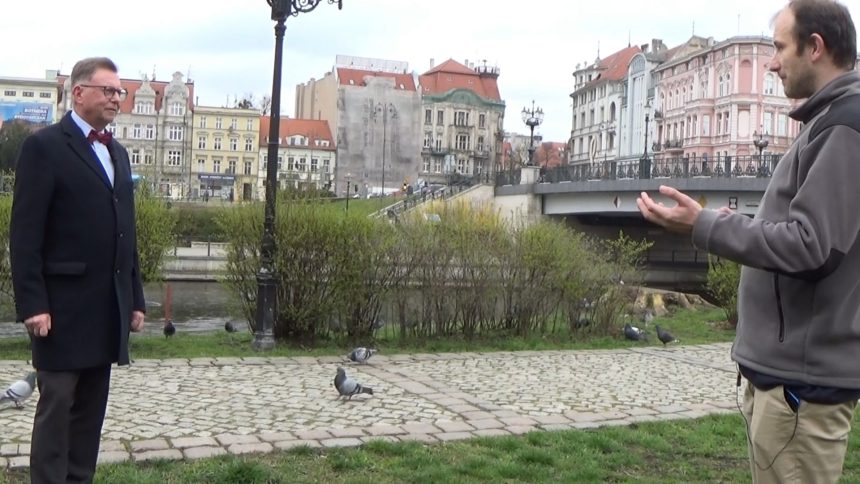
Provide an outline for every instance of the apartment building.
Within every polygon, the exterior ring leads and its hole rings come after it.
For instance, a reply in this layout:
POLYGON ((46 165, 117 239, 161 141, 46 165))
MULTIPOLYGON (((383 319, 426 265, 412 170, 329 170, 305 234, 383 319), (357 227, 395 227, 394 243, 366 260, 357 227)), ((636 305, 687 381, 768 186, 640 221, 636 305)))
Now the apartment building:
MULTIPOLYGON (((139 80, 121 79, 121 84, 128 92, 127 98, 120 103, 120 110, 114 122, 106 128, 129 150, 132 171, 162 195, 174 199, 185 199, 192 196, 191 143, 188 134, 192 126, 194 85, 192 80, 184 81, 182 72, 173 72, 171 81, 157 81, 145 75, 139 80)), ((58 101, 58 111, 60 115, 73 108, 69 75, 58 75, 55 82, 61 89, 61 95, 58 101)))
POLYGON ((197 199, 219 199, 229 201, 248 201, 260 199, 262 196, 258 186, 260 133, 260 112, 255 109, 203 106, 195 106, 192 125, 189 136, 192 140, 191 197, 197 199))
POLYGON ((502 167, 504 134, 503 127, 505 104, 501 98, 498 86, 499 68, 483 64, 476 66, 467 60, 465 65, 450 59, 420 75, 419 81, 422 103, 421 131, 423 136, 420 177, 428 181, 443 182, 453 174, 468 176, 495 174, 502 167))
POLYGON ((35 128, 49 125, 59 120, 57 109, 58 90, 56 81, 57 71, 48 69, 44 79, 0 76, 0 129, 5 122, 17 121, 27 123, 35 128))
MULTIPOLYGON (((328 123, 323 120, 314 120, 281 118, 279 128, 277 181, 281 189, 300 189, 334 190, 333 184, 337 163, 337 150, 328 123)), ((262 200, 265 196, 265 182, 267 174, 269 133, 271 122, 270 116, 263 116, 260 120, 260 145, 259 149, 260 159, 258 179, 258 190, 262 200)))

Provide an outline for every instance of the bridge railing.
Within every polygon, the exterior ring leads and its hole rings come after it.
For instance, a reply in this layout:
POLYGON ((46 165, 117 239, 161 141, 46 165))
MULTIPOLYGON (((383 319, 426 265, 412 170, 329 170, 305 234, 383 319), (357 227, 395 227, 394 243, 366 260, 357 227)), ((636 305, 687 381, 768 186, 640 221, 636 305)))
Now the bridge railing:
MULTIPOLYGON (((726 156, 717 158, 691 157, 666 157, 646 158, 637 160, 600 162, 592 164, 564 165, 541 170, 540 183, 551 183, 587 181, 678 178, 737 178, 770 177, 782 154, 769 154, 768 155, 726 156)), ((520 171, 500 173, 497 177, 496 186, 520 184, 520 171)))

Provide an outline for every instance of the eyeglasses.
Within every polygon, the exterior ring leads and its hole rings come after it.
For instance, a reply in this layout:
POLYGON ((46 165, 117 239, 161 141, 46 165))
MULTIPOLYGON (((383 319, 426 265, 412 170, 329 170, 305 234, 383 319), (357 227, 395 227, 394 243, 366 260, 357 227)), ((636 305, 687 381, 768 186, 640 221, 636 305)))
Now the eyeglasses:
POLYGON ((82 87, 98 88, 102 90, 106 98, 111 99, 118 94, 120 102, 126 99, 128 93, 127 89, 123 88, 116 88, 109 86, 92 85, 82 84, 78 84, 82 87))

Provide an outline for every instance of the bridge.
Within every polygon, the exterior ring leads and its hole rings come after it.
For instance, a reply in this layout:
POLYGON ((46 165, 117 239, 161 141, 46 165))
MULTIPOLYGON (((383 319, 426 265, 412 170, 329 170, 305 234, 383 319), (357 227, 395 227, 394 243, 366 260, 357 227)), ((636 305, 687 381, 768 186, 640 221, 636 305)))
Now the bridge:
POLYGON ((671 233, 644 221, 636 205, 636 199, 643 190, 659 201, 671 203, 657 193, 659 186, 668 185, 683 191, 708 208, 727 207, 750 216, 755 214, 774 169, 782 155, 754 155, 716 158, 657 158, 605 164, 564 166, 547 169, 530 167, 498 174, 494 188, 495 204, 512 218, 524 216, 533 219, 544 217, 560 219, 579 231, 600 237, 615 238, 620 230, 636 240, 645 239, 655 243, 646 257, 646 284, 653 287, 691 292, 702 292, 706 278, 708 263, 708 254, 694 249, 688 237, 671 233))

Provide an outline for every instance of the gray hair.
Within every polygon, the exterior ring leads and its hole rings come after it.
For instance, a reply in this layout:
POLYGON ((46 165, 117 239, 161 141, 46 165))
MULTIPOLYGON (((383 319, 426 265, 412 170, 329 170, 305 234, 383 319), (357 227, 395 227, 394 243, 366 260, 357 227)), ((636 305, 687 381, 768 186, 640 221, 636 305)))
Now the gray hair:
POLYGON ((92 57, 79 60, 74 66, 70 78, 71 88, 82 82, 90 81, 96 70, 101 69, 105 69, 117 73, 118 69, 113 61, 106 57, 92 57))

